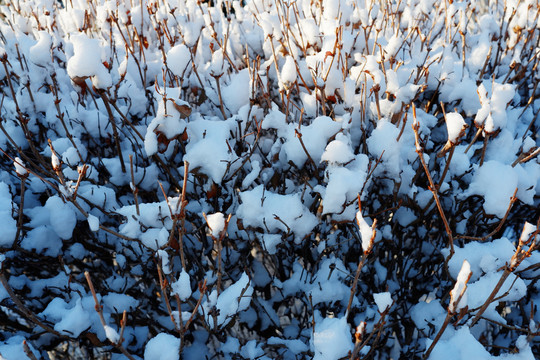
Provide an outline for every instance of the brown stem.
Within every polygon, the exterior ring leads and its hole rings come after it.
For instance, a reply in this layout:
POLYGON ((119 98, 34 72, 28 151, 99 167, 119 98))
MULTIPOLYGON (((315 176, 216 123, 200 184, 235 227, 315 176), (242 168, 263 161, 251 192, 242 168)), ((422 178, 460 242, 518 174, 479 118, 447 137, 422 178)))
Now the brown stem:
MULTIPOLYGON (((222 250, 222 242, 227 234, 227 229, 232 216, 230 213, 225 221, 223 230, 219 233, 219 237, 217 238, 211 234, 211 237, 216 245, 217 249, 218 270, 217 275, 217 288, 218 296, 221 291, 222 275, 222 260, 221 256, 222 250)), ((208 225, 208 222, 208 221, 205 213, 203 213, 203 216, 208 225)), ((210 226, 208 227, 212 230, 210 226)))
POLYGON ((540 154, 540 147, 538 148, 530 154, 520 159, 519 157, 512 165, 512 167, 514 167, 519 163, 524 163, 530 160, 540 154))
POLYGON ((455 146, 452 146, 448 158, 446 162, 445 167, 437 185, 437 189, 439 189, 442 184, 443 183, 449 168, 449 166, 453 157, 454 152, 455 150, 455 146))
POLYGON ((435 338, 428 349, 427 350, 423 357, 423 359, 427 359, 431 353, 433 349, 440 339, 446 328, 450 322, 453 315, 449 312, 448 312, 444 321, 440 329, 435 338))
MULTIPOLYGON (((167 292, 167 285, 160 263, 158 263, 157 266, 158 274, 160 285, 161 292, 163 300, 175 329, 178 333, 181 333, 181 330, 173 314, 172 308, 170 304, 169 298, 167 292)), ((179 316, 181 316, 181 311, 179 308, 179 316)))
POLYGON ((42 160, 42 158, 36 148, 33 140, 27 126, 27 120, 24 116, 20 109, 14 89, 12 84, 11 77, 10 73, 7 67, 7 59, 2 58, 0 61, 3 65, 5 71, 6 77, 15 106, 20 127, 23 131, 32 152, 37 159, 42 160))
MULTIPOLYGON (((89 272, 85 270, 85 277, 95 302, 95 310, 98 314, 101 323, 104 329, 105 329, 107 325, 103 315, 103 310, 102 312, 103 307, 101 306, 97 297, 97 294, 93 285, 89 272)), ((111 342, 114 346, 118 349, 127 357, 131 360, 136 360, 131 354, 129 354, 122 344, 122 336, 120 336, 117 343, 111 342)), ((122 321, 125 321, 125 310, 124 312, 124 316, 122 321)), ((121 331, 123 333, 123 327, 121 331)))
POLYGON ((182 267, 187 271, 185 258, 183 246, 183 236, 185 229, 185 213, 186 199, 185 201, 187 191, 186 186, 187 188, 187 180, 189 172, 189 162, 184 160, 184 175, 180 203, 177 203, 176 209, 175 220, 179 215, 181 224, 178 233, 178 241, 182 267), (177 211, 179 207, 179 212, 177 211))
POLYGON ((505 214, 495 229, 487 235, 483 237, 475 237, 463 235, 459 235, 455 238, 459 238, 471 240, 481 241, 481 242, 486 240, 497 233, 502 227, 511 211, 513 205, 517 200, 516 193, 517 195, 518 188, 516 188, 513 195, 510 200, 510 203, 505 214))
MULTIPOLYGON (((352 284, 348 304, 346 310, 346 315, 347 319, 350 315, 350 312, 355 293, 356 293, 356 289, 361 271, 373 247, 374 242, 376 234, 376 229, 377 219, 374 219, 372 226, 372 234, 368 248, 364 252, 356 270, 355 277, 352 284)), ((361 206, 360 195, 358 195, 359 210, 361 213, 361 206)))
POLYGON ((138 199, 138 189, 135 182, 134 172, 133 159, 133 155, 129 154, 130 164, 130 170, 132 185, 132 192, 133 192, 137 215, 140 216, 139 202, 138 199))
POLYGON ((20 241, 20 239, 19 239, 22 228, 23 217, 24 201, 26 182, 27 176, 21 176, 21 193, 20 198, 21 198, 19 206, 19 211, 17 223, 17 228, 16 233, 13 244, 17 246, 19 245, 20 241))
POLYGON ((79 158, 81 162, 85 162, 84 161, 77 145, 73 139, 73 137, 66 124, 64 120, 64 113, 62 113, 59 105, 61 101, 58 95, 58 87, 56 79, 56 75, 54 73, 51 75, 51 79, 53 82, 54 86, 50 86, 51 91, 55 98, 54 102, 57 113, 57 117, 60 121, 69 140, 75 149, 79 158))
POLYGON ((321 180, 318 173, 318 167, 317 165, 312 158, 307 149, 302 139, 302 135, 296 128, 295 130, 295 134, 297 138, 298 138, 302 148, 307 156, 307 157, 309 161, 313 166, 314 167, 314 171, 313 173, 316 178, 320 181, 321 180))
MULTIPOLYGON (((353 350, 350 358, 351 360, 356 359, 362 348, 364 348, 373 337, 376 336, 374 343, 378 342, 378 340, 386 322, 385 318, 388 313, 389 309, 388 307, 382 314, 381 312, 381 317, 375 325, 373 331, 369 335, 364 341, 357 341, 353 350)), ((371 357, 367 356, 371 353, 371 348, 370 351, 363 359, 368 359, 371 357)), ((370 347, 373 349, 375 346, 370 347)))
POLYGON ((202 301, 207 290, 206 283, 207 285, 207 280, 205 279, 202 284, 200 282, 199 287, 199 289, 200 295, 196 305, 194 308, 190 317, 185 323, 183 331, 186 332, 189 327, 195 316, 196 315, 202 301))
POLYGON ((223 74, 219 75, 210 75, 215 79, 217 86, 218 95, 219 99, 220 110, 222 114, 224 120, 228 119, 227 118, 225 111, 223 102, 221 89, 220 82, 219 80, 222 75, 223 74))
POLYGON ((468 151, 471 147, 476 141, 479 136, 482 132, 483 131, 483 127, 479 127, 477 131, 471 142, 467 147, 464 152, 465 153, 469 152, 468 151))
POLYGON ((32 360, 37 360, 36 356, 33 353, 28 345, 26 340, 24 340, 23 343, 23 350, 28 357, 32 360))
POLYGON ((489 138, 490 135, 488 134, 486 134, 484 138, 484 142, 481 155, 479 166, 482 166, 484 161, 486 151, 489 138))
POLYGON ((80 167, 79 169, 77 182, 73 191, 73 193, 72 198, 75 199, 77 198, 77 195, 80 184, 82 180, 86 175, 87 169, 88 169, 88 165, 84 164, 81 169, 80 167))
POLYGON ((424 154, 423 149, 420 144, 419 134, 418 132, 419 128, 419 124, 416 117, 416 112, 413 104, 413 113, 414 121, 412 125, 415 136, 416 151, 418 155, 428 179, 429 183, 429 189, 432 193, 434 197, 439 212, 444 224, 446 233, 447 233, 449 239, 450 253, 449 258, 453 256, 454 252, 453 236, 450 227, 443 209, 438 196, 438 191, 436 186, 433 181, 428 167, 424 159, 423 154, 424 154))
POLYGON ((472 320, 470 324, 470 327, 474 326, 480 319, 482 315, 486 310, 489 305, 493 302, 493 300, 500 289, 512 271, 511 272, 510 268, 506 268, 501 276, 501 277, 495 287, 486 300, 480 309, 472 320))
POLYGON ((113 132, 113 136, 115 140, 115 144, 120 162, 122 172, 125 173, 126 169, 123 158, 120 141, 119 138, 117 128, 113 114, 110 106, 110 102, 107 96, 104 91, 97 91, 103 101, 107 112, 109 116, 109 120, 111 124, 113 132))

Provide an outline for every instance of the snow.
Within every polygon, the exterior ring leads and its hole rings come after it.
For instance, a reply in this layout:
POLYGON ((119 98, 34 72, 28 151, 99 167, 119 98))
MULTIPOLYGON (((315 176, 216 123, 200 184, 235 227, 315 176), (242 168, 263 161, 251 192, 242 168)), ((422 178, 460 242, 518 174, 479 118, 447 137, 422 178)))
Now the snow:
POLYGON ((289 56, 287 56, 284 64, 281 71, 281 76, 282 86, 285 88, 289 88, 292 84, 296 82, 297 77, 296 66, 293 57, 289 56))
POLYGON ((206 313, 206 321, 211 328, 215 325, 222 327, 228 324, 232 320, 233 316, 239 312, 246 310, 250 304, 253 291, 250 280, 246 273, 243 273, 239 280, 225 289, 217 298, 215 306, 218 312, 217 320, 217 324, 214 324, 214 318, 207 313, 212 305, 212 301, 208 301, 203 304, 203 308, 206 313))
MULTIPOLYGON (((463 248, 455 247, 455 253, 448 263, 449 272, 457 281, 452 293, 452 298, 455 302, 458 295, 465 286, 466 277, 471 276, 462 300, 457 304, 456 311, 466 306, 470 309, 480 308, 495 287, 502 275, 501 269, 507 265, 515 251, 514 245, 507 238, 500 238, 489 243, 473 242, 466 244, 463 248), (461 264, 461 270, 457 270, 461 264)), ((502 323, 506 322, 495 309, 499 301, 517 301, 526 295, 527 289, 525 282, 514 274, 512 272, 496 294, 497 301, 489 305, 483 316, 502 323)), ((448 248, 442 252, 448 255, 448 248)), ((526 260, 521 266, 528 266, 526 260)))
POLYGON ((67 335, 76 337, 92 325, 92 321, 89 312, 85 309, 83 307, 81 298, 77 298, 74 304, 68 304, 63 300, 59 298, 54 298, 49 304, 42 314, 43 316, 57 320, 54 326, 54 330, 63 333, 67 335))
POLYGON ((382 157, 382 162, 380 166, 384 166, 385 170, 394 176, 398 176, 400 172, 401 166, 400 158, 401 144, 396 141, 400 131, 390 122, 385 119, 379 121, 375 130, 373 130, 372 135, 366 140, 371 154, 376 158, 382 157))
POLYGON ((346 356, 353 348, 352 338, 349 325, 348 325, 345 317, 340 318, 330 318, 318 319, 315 324, 315 329, 312 336, 311 343, 311 348, 314 353, 313 360, 335 360, 346 356))
POLYGON ((111 343, 116 344, 120 340, 120 336, 116 330, 111 327, 107 325, 105 325, 104 328, 106 335, 107 338, 111 343))
POLYGON ((523 144, 523 152, 526 153, 527 153, 531 151, 536 147, 536 144, 534 140, 529 136, 528 136, 524 139, 523 144))
POLYGON ((55 152, 52 152, 51 157, 51 164, 53 168, 54 171, 60 170, 61 166, 61 164, 60 160, 55 152))
POLYGON ((37 253, 41 253, 48 256, 58 256, 62 250, 62 240, 50 225, 40 225, 26 233, 21 242, 21 246, 25 249, 31 251, 36 251, 37 253))
POLYGON ((186 154, 183 159, 189 162, 191 169, 199 168, 201 172, 207 175, 216 183, 220 184, 227 170, 227 164, 233 160, 233 156, 230 152, 227 143, 230 136, 230 132, 233 122, 227 122, 219 121, 216 117, 212 120, 204 119, 200 118, 190 122, 187 126, 190 142, 186 147, 186 154))
POLYGON ((16 157, 14 163, 16 174, 22 177, 27 175, 28 173, 27 169, 26 171, 26 166, 24 162, 18 157, 16 157))
POLYGON ((46 201, 45 207, 49 212, 49 221, 53 229, 60 238, 66 240, 71 238, 77 222, 76 214, 71 205, 65 202, 57 196, 52 196, 46 201))
POLYGON ((323 214, 334 213, 339 214, 343 212, 343 219, 352 220, 356 214, 352 210, 352 206, 348 209, 344 209, 344 204, 353 201, 361 190, 367 178, 367 170, 369 161, 366 155, 362 154, 355 155, 355 160, 346 167, 336 166, 331 166, 326 170, 327 186, 321 190, 323 201, 323 214))
POLYGON ((356 214, 356 221, 359 228, 360 235, 362 243, 362 248, 364 252, 364 253, 370 249, 371 240, 373 236, 373 230, 366 220, 362 215, 360 211, 359 210, 356 214))
POLYGON ((219 238, 221 233, 224 229, 225 225, 225 217, 223 213, 218 212, 218 213, 206 215, 206 219, 208 224, 208 226, 213 237, 218 238, 219 238))
POLYGON ((105 309, 105 310, 120 314, 124 311, 128 311, 129 312, 135 310, 139 304, 139 301, 129 295, 125 294, 111 292, 102 297, 102 303, 105 309))
POLYGON ((474 194, 483 196, 485 200, 483 206, 486 213, 495 215, 502 218, 506 212, 510 203, 510 199, 518 185, 518 176, 515 169, 510 166, 494 160, 491 160, 486 162, 475 171, 474 176, 468 190, 465 195, 469 195, 474 194))
POLYGON ((375 293, 373 294, 374 300, 377 306, 380 313, 382 313, 392 306, 393 300, 392 300, 390 292, 384 292, 382 293, 375 293))
POLYGON ((236 214, 243 222, 244 226, 262 227, 267 228, 270 233, 277 231, 287 232, 292 231, 299 240, 307 235, 317 225, 317 219, 302 203, 299 194, 283 195, 278 194, 265 190, 262 184, 251 190, 245 191, 240 193, 240 198, 242 202, 238 208, 236 214))
POLYGON ((408 226, 417 219, 417 218, 413 211, 409 208, 402 206, 394 213, 394 218, 401 226, 406 227, 408 226))
POLYGON ((440 340, 433 350, 428 360, 462 360, 474 358, 480 360, 487 360, 492 358, 488 352, 474 337, 470 332, 469 328, 465 327, 461 327, 452 337, 447 340, 440 340))
MULTIPOLYGON (((454 316, 431 353, 430 359, 533 359, 534 338, 505 328, 505 324, 536 332, 540 317, 521 317, 521 306, 539 303, 537 277, 540 254, 536 249, 514 270, 517 247, 525 251, 536 226, 540 189, 538 146, 537 48, 537 6, 535 1, 438 2, 431 0, 391 2, 319 1, 154 1, 140 2, 31 0, 0 7, 0 45, 1 115, 0 148, 6 153, 0 172, 0 260, 3 274, 26 308, 61 334, 73 339, 98 337, 105 358, 125 359, 109 342, 119 342, 121 313, 129 313, 122 342, 133 357, 150 359, 207 358, 241 359, 298 358, 335 359, 349 357, 354 345, 354 325, 361 325, 363 339, 382 339, 362 348, 361 357, 402 358, 427 350, 448 314, 454 316), (508 277, 481 317, 470 330, 472 320, 503 276, 508 277), (82 274, 90 271, 106 326, 95 311, 96 303, 82 274), (440 217, 443 210, 455 240, 453 257, 440 217), (170 309, 160 296, 157 270, 163 270, 170 309), (223 237, 219 286, 217 256, 211 238, 223 237), (197 311, 185 333, 182 354, 176 326, 185 323, 197 311), (367 257, 354 293, 351 287, 358 260, 367 257), (517 188, 516 200, 504 223, 499 225, 517 188), (375 248, 368 252, 376 220, 375 248), (376 328, 384 311, 387 326, 376 328), (431 190, 437 190, 440 202, 434 202, 431 190), (178 213, 180 197, 187 202, 178 213), (405 323, 407 331, 393 331, 405 323)), ((0 358, 25 359, 23 340, 41 356, 62 339, 53 334, 38 336, 26 314, 15 311, 6 289, 0 286, 1 313, 10 321, 1 326, 0 358)), ((67 357, 92 351, 89 341, 71 341, 67 357)))
MULTIPOLYGON (((443 85, 441 91, 443 101, 460 101, 467 116, 471 116, 476 115, 477 111, 481 108, 481 105, 477 91, 477 87, 475 81, 469 78, 464 78, 458 83, 450 85, 443 85)), ((484 62, 485 58, 481 61, 484 62)))
POLYGON ((531 235, 537 230, 536 226, 528 222, 525 222, 522 232, 519 239, 519 242, 524 244, 527 243, 531 235))
POLYGON ((258 177, 260 173, 261 169, 261 166, 259 161, 255 160, 251 162, 252 169, 249 174, 247 174, 242 181, 242 188, 245 189, 249 187, 258 177))
POLYGON ((297 261, 293 267, 293 272, 288 280, 283 282, 280 287, 285 295, 292 295, 301 291, 311 296, 312 304, 327 303, 334 302, 339 300, 343 303, 347 303, 350 293, 350 288, 343 282, 347 269, 341 260, 331 257, 322 261, 313 281, 305 277, 305 270, 297 261))
POLYGON ((276 254, 277 249, 276 248, 282 241, 282 236, 279 234, 264 234, 262 235, 264 247, 268 252, 268 253, 272 255, 276 254))
POLYGON ((26 340, 23 336, 17 335, 0 342, 0 359, 10 360, 14 360, 18 359, 23 360, 30 359, 24 351, 23 344, 24 341, 27 341, 27 344, 31 350, 35 358, 39 358, 39 353, 32 347, 31 342, 26 340))
POLYGON ((167 63, 169 68, 175 75, 180 77, 183 76, 187 68, 187 67, 191 60, 191 54, 189 49, 185 44, 181 44, 173 47, 167 52, 167 63))
POLYGON ((168 275, 172 272, 170 261, 168 253, 164 250, 159 249, 158 251, 157 249, 157 255, 159 258, 161 263, 161 267, 163 271, 163 273, 168 275))
POLYGON ((160 228, 153 228, 149 229, 145 232, 140 235, 140 238, 144 245, 152 249, 156 250, 167 244, 169 237, 169 233, 165 227, 160 228))
POLYGON ((302 353, 306 352, 310 349, 309 348, 305 343, 300 340, 296 339, 293 340, 283 339, 276 337, 271 337, 266 341, 270 345, 274 345, 279 344, 283 345, 290 351, 294 354, 298 355, 302 353))
MULTIPOLYGON (((496 309, 496 305, 501 301, 515 301, 519 300, 525 296, 527 291, 527 287, 525 283, 522 279, 511 273, 499 290, 495 297, 498 301, 494 302, 488 306, 487 309, 482 316, 499 322, 506 323, 505 319, 500 316, 496 309)), ((482 307, 489 295, 495 287, 501 277, 502 273, 500 272, 490 272, 475 282, 469 284, 466 291, 467 299, 466 305, 468 305, 470 309, 482 307)))
POLYGON ((415 305, 410 311, 411 317, 418 329, 428 333, 431 327, 435 327, 436 332, 442 325, 446 316, 447 312, 436 299, 432 301, 426 302, 422 301, 415 305))
POLYGON ((248 105, 251 93, 251 80, 250 75, 248 69, 244 69, 231 76, 231 80, 229 84, 224 87, 222 94, 223 100, 226 107, 232 114, 236 114, 243 106, 248 105))
POLYGON ((171 290, 171 295, 179 295, 180 300, 184 301, 188 299, 192 294, 189 274, 183 269, 177 281, 173 282, 171 285, 172 292, 171 290))
POLYGON ((317 165, 320 161, 326 145, 329 138, 335 135, 341 129, 341 124, 326 116, 320 116, 313 120, 311 124, 306 126, 302 126, 300 130, 293 124, 286 124, 284 115, 275 112, 267 114, 263 122, 262 129, 268 129, 273 128, 278 130, 278 134, 285 139, 282 149, 283 155, 286 156, 287 161, 291 161, 298 167, 302 167, 308 159, 308 154, 317 165), (302 147, 302 142, 306 150, 302 147), (297 131, 301 136, 297 135, 297 131))
POLYGON ((462 116, 458 113, 453 112, 451 113, 447 113, 445 118, 447 127, 448 135, 448 139, 452 144, 456 144, 460 138, 460 134, 468 127, 464 120, 462 116))
POLYGON ((72 35, 71 40, 73 45, 74 55, 68 60, 67 67, 67 72, 72 79, 90 77, 92 78, 92 84, 99 89, 106 89, 113 85, 111 76, 101 61, 101 48, 99 40, 90 38, 85 34, 81 33, 76 35, 72 35))
POLYGON ((522 342, 522 338, 517 342, 519 353, 507 354, 499 356, 492 356, 472 334, 468 327, 464 326, 455 331, 448 339, 439 340, 428 359, 431 360, 464 360, 469 359, 490 360, 494 359, 515 360, 533 360, 535 357, 529 345, 522 342))
POLYGON ((340 133, 336 135, 336 139, 330 142, 326 147, 324 152, 321 157, 321 161, 327 161, 331 163, 344 164, 354 159, 355 157, 354 153, 353 153, 347 137, 344 134, 340 133))
POLYGON ((39 31, 39 41, 35 45, 30 48, 30 61, 39 66, 44 67, 51 67, 51 57, 52 37, 48 32, 44 31, 39 31))
POLYGON ((179 355, 180 339, 172 335, 165 333, 160 333, 148 341, 145 348, 144 355, 144 360, 177 360, 179 355))
MULTIPOLYGON (((508 262, 515 251, 515 247, 509 239, 505 238, 500 238, 487 243, 475 242, 471 242, 462 247, 454 246, 455 253, 449 261, 448 266, 450 274, 453 278, 457 278, 465 259, 469 264, 470 270, 472 273, 470 281, 475 281, 479 279, 482 273, 489 273, 503 266, 508 262)), ((442 253, 446 256, 449 254, 448 249, 444 249, 442 253)))
MULTIPOLYGON (((186 128, 186 123, 184 119, 184 115, 179 111, 178 106, 184 104, 180 101, 173 98, 168 98, 164 99, 157 91, 154 95, 158 102, 158 107, 156 115, 150 123, 147 128, 144 142, 144 146, 147 156, 153 155, 157 152, 164 152, 168 149, 166 147, 162 149, 158 147, 158 134, 163 134, 166 139, 169 140, 173 139, 184 132, 186 128)), ((173 88, 162 89, 168 96, 175 97, 179 96, 179 89, 173 88)))
POLYGON ((449 312, 453 313, 458 312, 462 309, 467 302, 466 294, 464 293, 469 279, 471 275, 470 263, 466 260, 464 260, 460 271, 457 277, 455 286, 450 293, 451 300, 449 306, 449 312))
POLYGON ((89 227, 91 231, 95 232, 99 230, 99 219, 95 216, 91 214, 89 214, 88 219, 87 219, 89 227))
POLYGON ((484 84, 480 84, 478 88, 478 93, 482 106, 475 118, 475 123, 478 125, 484 125, 486 132, 491 133, 505 127, 507 123, 507 119, 506 108, 508 104, 513 98, 515 94, 515 87, 510 84, 501 84, 497 82, 493 83, 491 91, 487 90, 484 84), (492 97, 488 98, 490 92, 492 97))

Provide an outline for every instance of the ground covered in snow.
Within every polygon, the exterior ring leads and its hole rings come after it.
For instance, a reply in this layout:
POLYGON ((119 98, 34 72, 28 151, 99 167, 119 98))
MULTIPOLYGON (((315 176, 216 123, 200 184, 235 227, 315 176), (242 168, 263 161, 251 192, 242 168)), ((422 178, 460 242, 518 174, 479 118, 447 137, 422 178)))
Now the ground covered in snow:
POLYGON ((540 120, 540 6, 536 0, 477 1, 263 0, 228 1, 164 0, 118 1, 108 0, 4 0, 0 4, 0 359, 312 359, 532 359, 540 357, 540 255, 538 248, 540 220, 540 120))

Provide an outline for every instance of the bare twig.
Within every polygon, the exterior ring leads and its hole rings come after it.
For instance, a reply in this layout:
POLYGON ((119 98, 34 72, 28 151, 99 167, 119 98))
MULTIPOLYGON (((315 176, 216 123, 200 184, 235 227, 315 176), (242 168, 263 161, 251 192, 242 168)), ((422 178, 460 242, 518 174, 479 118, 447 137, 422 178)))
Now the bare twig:
POLYGON ((439 199, 437 186, 434 183, 432 178, 428 167, 424 159, 424 154, 423 149, 420 143, 419 134, 419 124, 416 117, 416 110, 413 104, 413 113, 414 121, 412 125, 415 136, 416 151, 422 164, 427 177, 429 182, 429 189, 432 193, 434 197, 438 209, 441 217, 442 218, 449 241, 450 253, 449 258, 453 256, 454 252, 453 236, 445 214, 439 199))
MULTIPOLYGON (((101 306, 97 297, 97 294, 93 285, 89 271, 85 271, 85 277, 95 302, 95 310, 98 314, 101 324, 106 332, 107 325, 105 319, 103 315, 103 307, 101 306)), ((136 360, 131 354, 129 354, 122 344, 123 338, 120 336, 117 343, 111 342, 114 346, 120 350, 123 354, 131 360, 136 360)), ((123 334, 123 329, 121 330, 122 334, 123 334)), ((125 315, 123 320, 125 320, 125 315)))
MULTIPOLYGON (((350 316, 352 303, 356 292, 356 289, 361 271, 370 253, 371 253, 376 235, 376 229, 377 219, 374 219, 372 226, 372 234, 368 248, 364 250, 364 252, 358 264, 354 279, 351 288, 350 295, 348 303, 346 310, 346 315, 347 319, 350 316)), ((358 195, 359 211, 361 211, 361 204, 360 195, 358 195)), ((360 227, 360 224, 357 225, 360 227)))

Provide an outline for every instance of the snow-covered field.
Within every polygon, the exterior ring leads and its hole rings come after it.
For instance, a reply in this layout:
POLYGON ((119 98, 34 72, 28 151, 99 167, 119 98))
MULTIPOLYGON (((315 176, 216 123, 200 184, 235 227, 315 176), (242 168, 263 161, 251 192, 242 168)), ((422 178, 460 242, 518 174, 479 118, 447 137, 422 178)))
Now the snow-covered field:
POLYGON ((325 359, 483 359, 530 360, 540 357, 540 252, 540 136, 540 5, 537 0, 461 1, 281 0, 209 1, 183 0, 3 0, 0 11, 0 359, 325 359))

